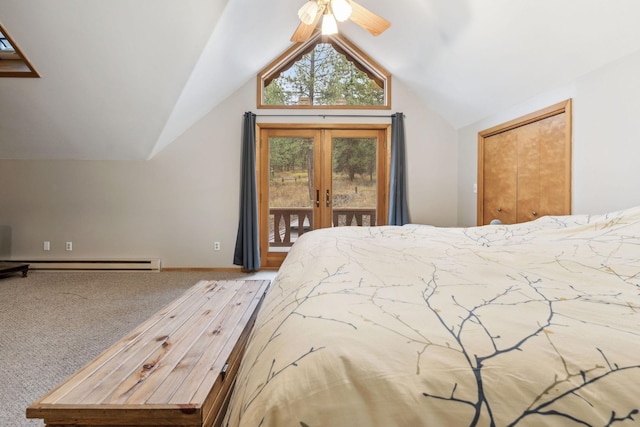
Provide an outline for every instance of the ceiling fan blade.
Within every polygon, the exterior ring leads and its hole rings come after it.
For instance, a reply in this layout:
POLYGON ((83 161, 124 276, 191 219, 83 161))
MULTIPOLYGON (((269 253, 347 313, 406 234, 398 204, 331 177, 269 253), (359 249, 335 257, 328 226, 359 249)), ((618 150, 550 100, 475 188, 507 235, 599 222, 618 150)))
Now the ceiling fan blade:
POLYGON ((307 40, 313 32, 314 26, 305 24, 301 22, 293 34, 291 38, 291 42, 303 42, 307 40))
POLYGON ((319 9, 313 22, 308 25, 302 22, 301 21, 299 25, 293 34, 291 38, 291 42, 303 42, 307 40, 313 33, 316 28, 319 21, 322 16, 325 7, 323 6, 319 8, 319 9))
POLYGON ((349 2, 352 7, 352 13, 350 17, 351 20, 362 27, 376 37, 390 27, 390 22, 365 8, 354 1, 350 0, 349 2))

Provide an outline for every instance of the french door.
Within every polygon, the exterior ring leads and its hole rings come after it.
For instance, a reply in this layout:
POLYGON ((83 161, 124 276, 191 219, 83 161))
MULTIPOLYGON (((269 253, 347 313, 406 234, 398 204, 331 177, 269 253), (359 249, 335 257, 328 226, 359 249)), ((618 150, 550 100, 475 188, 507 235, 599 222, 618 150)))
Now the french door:
POLYGON ((360 126, 348 125, 324 126, 260 124, 257 158, 257 173, 259 193, 259 210, 261 265, 268 267, 279 267, 290 248, 301 235, 314 229, 341 226, 371 226, 387 224, 387 201, 389 149, 386 139, 390 129, 388 125, 372 125, 360 126))

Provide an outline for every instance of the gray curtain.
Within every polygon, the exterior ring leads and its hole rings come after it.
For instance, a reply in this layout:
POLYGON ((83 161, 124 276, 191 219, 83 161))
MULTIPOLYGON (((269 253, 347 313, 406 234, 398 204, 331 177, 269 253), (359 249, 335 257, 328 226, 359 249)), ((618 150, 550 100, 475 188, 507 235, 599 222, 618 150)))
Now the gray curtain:
POLYGON ((242 164, 240 198, 240 216, 233 264, 242 266, 244 271, 252 271, 259 270, 260 266, 259 236, 258 227, 258 208, 256 172, 256 136, 255 132, 256 124, 256 115, 250 112, 245 112, 243 120, 242 143, 242 164))
POLYGON ((397 113, 392 115, 391 140, 391 160, 390 181, 389 208, 388 223, 391 225, 403 225, 409 223, 409 216, 407 200, 406 183, 405 152, 405 144, 404 113, 397 113))

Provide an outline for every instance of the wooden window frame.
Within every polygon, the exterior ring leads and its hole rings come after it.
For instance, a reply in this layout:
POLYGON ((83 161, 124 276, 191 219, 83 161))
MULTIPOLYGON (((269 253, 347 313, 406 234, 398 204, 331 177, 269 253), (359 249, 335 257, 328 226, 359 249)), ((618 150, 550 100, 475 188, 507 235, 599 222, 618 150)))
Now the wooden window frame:
POLYGON ((39 78, 39 75, 15 42, 7 32, 5 28, 0 23, 0 32, 6 38, 13 48, 18 59, 0 59, 0 77, 24 77, 39 78))
POLYGON ((303 109, 367 110, 391 110, 391 74, 377 63, 345 37, 339 34, 328 36, 323 36, 320 31, 316 31, 307 41, 296 43, 279 57, 258 73, 257 80, 257 109, 303 109), (327 40, 341 53, 348 57, 361 70, 368 74, 370 78, 382 84, 384 93, 384 100, 383 105, 372 106, 360 105, 272 105, 264 104, 264 89, 271 80, 290 67, 305 53, 311 50, 317 44, 327 40))

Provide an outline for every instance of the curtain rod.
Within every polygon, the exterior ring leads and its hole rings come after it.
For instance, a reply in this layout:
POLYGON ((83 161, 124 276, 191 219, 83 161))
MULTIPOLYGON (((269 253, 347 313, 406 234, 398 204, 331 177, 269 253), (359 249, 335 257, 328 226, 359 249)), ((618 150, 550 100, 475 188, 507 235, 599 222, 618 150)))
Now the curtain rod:
MULTIPOLYGON (((256 114, 256 117, 318 117, 325 118, 329 117, 344 118, 391 118, 395 115, 378 115, 356 114, 347 115, 329 114, 269 114, 256 114)), ((405 117, 404 113, 402 117, 405 117)))

